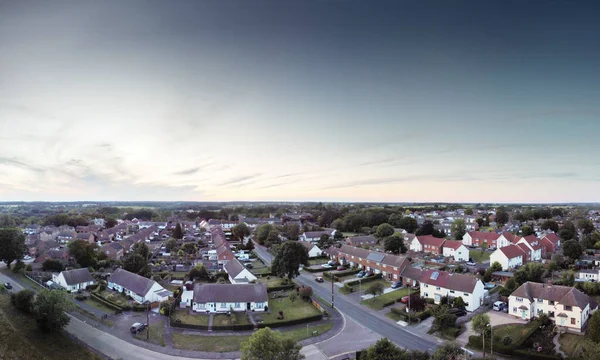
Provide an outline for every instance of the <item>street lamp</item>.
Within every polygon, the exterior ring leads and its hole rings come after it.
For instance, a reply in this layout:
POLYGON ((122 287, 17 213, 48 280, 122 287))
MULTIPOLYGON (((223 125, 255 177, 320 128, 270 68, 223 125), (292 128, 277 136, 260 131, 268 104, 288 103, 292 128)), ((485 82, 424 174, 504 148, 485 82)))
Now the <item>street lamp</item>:
MULTIPOLYGON (((490 356, 494 355, 493 354, 493 328, 490 323, 486 324, 486 330, 488 326, 490 329, 490 339, 491 343, 490 345, 491 347, 490 352, 490 356)), ((484 330, 483 337, 483 355, 485 358, 485 332, 484 330)))
POLYGON ((363 279, 359 278, 359 298, 358 296, 359 302, 360 302, 362 290, 362 280, 363 279))

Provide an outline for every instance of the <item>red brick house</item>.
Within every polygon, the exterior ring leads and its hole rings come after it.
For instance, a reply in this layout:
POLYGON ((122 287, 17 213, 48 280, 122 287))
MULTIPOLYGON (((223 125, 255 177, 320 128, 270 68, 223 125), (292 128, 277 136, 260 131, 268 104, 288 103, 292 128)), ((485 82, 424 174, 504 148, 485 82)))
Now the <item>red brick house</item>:
POLYGON ((554 233, 548 233, 540 239, 540 243, 542 244, 542 252, 545 253, 554 253, 560 246, 560 242, 561 240, 559 236, 558 236, 554 233))
POLYGON ((347 245, 342 245, 337 251, 327 250, 324 252, 330 255, 332 259, 340 263, 354 267, 358 267, 364 270, 377 274, 381 274, 385 278, 392 281, 401 281, 401 274, 407 266, 411 263, 405 256, 401 256, 372 251, 347 245))
POLYGON ((422 252, 435 254, 439 255, 443 253, 442 247, 446 239, 441 238, 437 238, 431 235, 426 235, 424 236, 415 236, 410 245, 410 250, 417 252, 422 252))

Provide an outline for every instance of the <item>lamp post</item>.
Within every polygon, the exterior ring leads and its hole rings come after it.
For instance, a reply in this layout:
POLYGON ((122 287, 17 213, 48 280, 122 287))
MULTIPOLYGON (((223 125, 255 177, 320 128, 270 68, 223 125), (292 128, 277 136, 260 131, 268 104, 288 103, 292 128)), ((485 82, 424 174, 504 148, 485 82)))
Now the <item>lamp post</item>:
POLYGON ((360 301, 362 290, 362 280, 363 279, 359 278, 359 296, 358 298, 360 303, 360 301))
POLYGON ((487 324, 490 326, 491 337, 490 339, 491 343, 491 346, 490 355, 493 356, 493 326, 492 328, 491 324, 487 324))
POLYGON ((334 282, 332 277, 331 282, 331 307, 334 308, 334 282))

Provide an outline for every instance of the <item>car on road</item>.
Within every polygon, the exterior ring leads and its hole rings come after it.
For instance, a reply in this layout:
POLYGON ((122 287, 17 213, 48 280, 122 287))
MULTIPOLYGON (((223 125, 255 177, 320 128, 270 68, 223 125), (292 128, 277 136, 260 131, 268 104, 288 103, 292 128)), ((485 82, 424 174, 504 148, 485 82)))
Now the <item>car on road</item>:
POLYGON ((133 324, 130 329, 131 333, 136 334, 142 331, 147 328, 147 324, 143 323, 139 323, 137 322, 133 324))
POLYGON ((329 269, 333 268, 333 266, 328 264, 322 264, 321 267, 324 268, 329 269))
POLYGON ((8 282, 6 282, 5 284, 4 282, 4 287, 7 289, 12 289, 12 285, 8 282))
POLYGON ((346 270, 347 268, 346 266, 342 265, 341 265, 337 267, 338 272, 339 271, 346 270))
POLYGON ((315 281, 319 283, 323 283, 324 281, 325 280, 321 277, 317 277, 316 276, 315 281))
POLYGON ((476 266, 477 264, 478 263, 471 261, 466 262, 466 265, 469 266, 476 266))
POLYGON ((502 310, 506 305, 507 304, 501 301, 496 301, 493 305, 493 310, 498 311, 502 311, 502 310))
POLYGON ((402 287, 402 283, 401 281, 397 281, 397 282, 392 283, 391 287, 392 289, 396 289, 402 287))

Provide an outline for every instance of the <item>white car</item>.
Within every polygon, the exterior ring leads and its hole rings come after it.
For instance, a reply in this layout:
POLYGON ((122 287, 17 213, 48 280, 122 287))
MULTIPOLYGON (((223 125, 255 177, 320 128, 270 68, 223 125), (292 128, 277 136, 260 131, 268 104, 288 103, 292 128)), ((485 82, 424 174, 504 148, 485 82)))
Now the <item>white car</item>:
POLYGON ((328 264, 322 264, 321 267, 328 269, 332 268, 334 267, 328 264))
POLYGON ((469 266, 474 266, 478 264, 475 262, 466 262, 466 265, 469 266))

